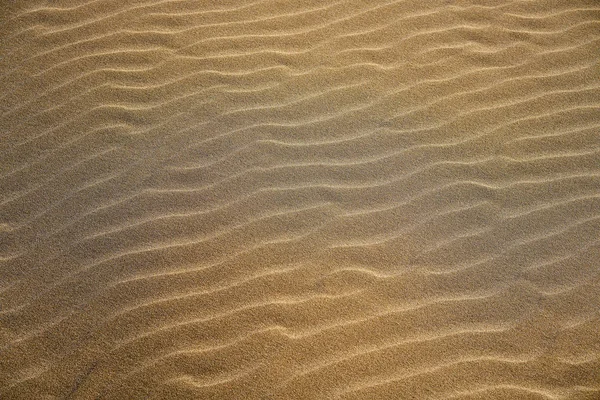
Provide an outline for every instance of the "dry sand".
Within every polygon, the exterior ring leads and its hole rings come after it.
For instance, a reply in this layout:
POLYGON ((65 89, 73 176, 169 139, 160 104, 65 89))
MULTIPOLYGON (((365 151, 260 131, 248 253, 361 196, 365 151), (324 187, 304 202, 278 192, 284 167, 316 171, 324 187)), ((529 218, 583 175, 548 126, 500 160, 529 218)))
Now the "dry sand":
POLYGON ((0 399, 600 399, 600 5, 597 0, 577 1, 267 0, 3 0, 0 4, 0 399))

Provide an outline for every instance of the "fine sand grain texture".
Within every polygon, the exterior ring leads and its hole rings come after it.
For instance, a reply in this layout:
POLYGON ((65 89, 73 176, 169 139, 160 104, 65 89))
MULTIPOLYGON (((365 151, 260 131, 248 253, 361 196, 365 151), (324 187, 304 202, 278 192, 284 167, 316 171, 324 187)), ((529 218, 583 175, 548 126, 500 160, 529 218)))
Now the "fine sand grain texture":
POLYGON ((596 0, 329 0, 1 0, 0 17, 0 400, 92 399, 310 399, 600 399, 600 2, 596 0))

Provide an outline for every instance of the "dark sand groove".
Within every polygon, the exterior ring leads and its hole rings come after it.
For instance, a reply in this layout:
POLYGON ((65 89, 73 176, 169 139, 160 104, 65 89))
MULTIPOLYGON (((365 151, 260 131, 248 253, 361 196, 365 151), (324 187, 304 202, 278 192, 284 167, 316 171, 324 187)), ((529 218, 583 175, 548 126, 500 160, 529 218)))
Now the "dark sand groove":
POLYGON ((600 5, 595 1, 389 1, 91 0, 30 0, 0 4, 0 399, 596 399, 600 397, 600 60, 600 5))

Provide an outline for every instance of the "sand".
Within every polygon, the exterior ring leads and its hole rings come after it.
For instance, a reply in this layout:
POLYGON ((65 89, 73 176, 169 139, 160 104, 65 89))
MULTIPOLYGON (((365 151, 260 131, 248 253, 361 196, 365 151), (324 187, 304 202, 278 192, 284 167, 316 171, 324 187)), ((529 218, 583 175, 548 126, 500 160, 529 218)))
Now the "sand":
POLYGON ((596 0, 557 1, 277 0, 5 0, 0 5, 0 399, 600 399, 600 3, 596 0))

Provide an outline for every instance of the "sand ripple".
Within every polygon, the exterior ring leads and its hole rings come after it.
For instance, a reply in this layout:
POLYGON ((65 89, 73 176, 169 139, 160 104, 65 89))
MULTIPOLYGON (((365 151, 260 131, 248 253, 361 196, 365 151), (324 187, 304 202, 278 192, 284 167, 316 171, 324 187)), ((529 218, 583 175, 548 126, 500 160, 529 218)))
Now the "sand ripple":
POLYGON ((0 4, 0 318, 0 399, 594 399, 600 397, 600 68, 600 5, 595 1, 324 1, 34 0, 0 4))

